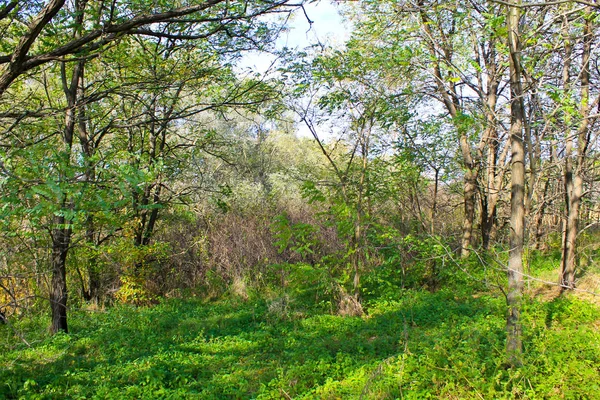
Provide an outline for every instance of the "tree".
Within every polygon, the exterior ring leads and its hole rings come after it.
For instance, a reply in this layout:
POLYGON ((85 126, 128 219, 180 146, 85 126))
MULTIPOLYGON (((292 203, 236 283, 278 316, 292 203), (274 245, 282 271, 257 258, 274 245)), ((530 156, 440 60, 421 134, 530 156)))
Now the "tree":
POLYGON ((368 40, 375 44, 373 51, 384 61, 379 64, 379 68, 387 70, 387 74, 395 77, 394 88, 400 95, 412 97, 419 114, 425 114, 425 104, 435 109, 442 106, 449 117, 464 169, 464 215, 460 248, 463 256, 467 256, 474 244, 473 230, 476 222, 478 197, 482 248, 487 249, 494 235, 497 224, 497 207, 503 187, 507 153, 506 138, 502 123, 502 98, 505 55, 499 49, 502 36, 502 18, 496 17, 500 6, 494 2, 479 2, 469 5, 454 1, 420 1, 416 5, 402 1, 375 2, 365 1, 360 13, 355 14, 358 26, 356 40, 368 40))
MULTIPOLYGON (((563 252, 561 260, 561 269, 560 284, 563 289, 573 289, 575 285, 575 274, 577 265, 576 254, 576 243, 579 230, 579 222, 581 210, 582 198, 584 194, 584 181, 583 176, 585 171, 590 139, 590 128, 592 120, 590 113, 591 108, 590 99, 590 80, 591 76, 590 61, 592 53, 592 45, 595 38, 593 32, 593 17, 592 9, 589 4, 583 12, 583 30, 581 38, 581 65, 578 75, 580 87, 579 100, 579 111, 577 116, 578 124, 576 131, 567 130, 564 160, 565 207, 566 211, 565 230, 563 244, 563 252)), ((570 92, 570 81, 569 83, 571 56, 571 48, 569 44, 570 38, 566 41, 565 68, 565 91, 570 92)), ((565 30, 569 28, 569 22, 565 20, 565 30)), ((594 105, 599 104, 600 96, 595 100, 594 105)), ((574 37, 568 32, 568 36, 574 37)))
POLYGON ((310 199, 329 202, 330 215, 336 225, 338 234, 345 242, 347 247, 345 256, 352 282, 351 296, 343 295, 343 301, 351 314, 362 314, 362 308, 360 304, 361 278, 367 269, 371 251, 368 237, 376 220, 385 218, 377 212, 377 207, 389 200, 388 196, 401 190, 393 185, 405 179, 405 175, 391 179, 400 159, 391 157, 393 132, 407 119, 408 114, 401 99, 387 90, 385 77, 368 63, 377 62, 364 53, 366 49, 360 41, 350 42, 346 51, 326 50, 301 60, 290 68, 295 74, 295 90, 292 94, 291 105, 303 125, 307 127, 329 166, 331 175, 327 182, 313 182, 307 185, 306 192, 310 199), (324 133, 329 128, 329 134, 324 133))
POLYGON ((4 68, 0 75, 0 96, 3 96, 5 92, 18 77, 43 65, 59 60, 74 60, 92 57, 100 53, 107 47, 126 35, 136 35, 184 40, 201 40, 220 32, 235 37, 237 22, 243 20, 247 21, 286 5, 288 0, 251 2, 237 2, 233 4, 225 0, 208 0, 198 4, 169 9, 168 6, 157 7, 155 2, 144 0, 135 1, 125 5, 106 1, 88 2, 88 0, 78 0, 75 7, 71 9, 65 0, 50 0, 46 3, 28 2, 19 5, 19 1, 12 1, 0 9, 0 21, 5 20, 7 25, 4 29, 10 39, 6 41, 0 61, 4 68), (65 26, 77 25, 85 19, 77 13, 85 11, 86 23, 79 26, 80 34, 76 37, 64 37, 58 42, 55 37, 65 26), (20 20, 29 20, 24 31, 20 26, 20 20), (164 31, 164 27, 169 27, 168 33, 164 31))
POLYGON ((589 4, 580 7, 576 2, 564 2, 560 4, 525 6, 527 19, 534 28, 524 50, 523 75, 528 92, 528 121, 525 125, 525 143, 529 161, 526 203, 526 213, 533 216, 531 235, 534 246, 539 246, 543 232, 544 216, 551 205, 558 204, 563 223, 561 270, 559 282, 563 290, 573 288, 575 284, 575 273, 577 266, 577 239, 579 232, 579 220, 582 215, 583 198, 585 197, 590 163, 589 156, 593 148, 591 136, 596 119, 591 110, 598 102, 598 98, 592 100, 590 93, 595 81, 589 61, 595 50, 596 43, 592 21, 594 8, 589 4), (564 204, 557 201, 559 196, 564 197, 564 204))
POLYGON ((523 285, 523 252, 525 221, 525 152, 523 136, 524 114, 523 91, 521 79, 521 50, 519 25, 520 21, 520 0, 515 0, 507 8, 508 49, 510 56, 511 121, 510 130, 511 160, 511 205, 510 222, 511 226, 509 259, 508 268, 508 283, 507 302, 508 306, 507 329, 507 352, 509 364, 519 367, 522 363, 521 355, 522 351, 520 314, 523 285))
MULTIPOLYGON (((163 202, 162 192, 165 188, 163 169, 167 143, 166 136, 175 121, 181 121, 201 111, 246 102, 241 97, 253 95, 260 84, 236 82, 228 66, 237 53, 249 49, 264 49, 274 38, 266 22, 257 21, 257 17, 284 6, 286 2, 235 3, 216 0, 169 10, 156 7, 155 2, 142 1, 123 4, 77 0, 72 3, 52 1, 42 4, 28 3, 18 7, 10 4, 0 12, 7 39, 3 44, 0 64, 6 65, 0 73, 0 97, 4 111, 0 116, 7 122, 4 126, 10 139, 8 159, 22 150, 13 147, 16 131, 26 134, 25 147, 32 152, 49 152, 51 156, 48 172, 38 176, 29 188, 15 187, 15 200, 24 195, 44 197, 45 208, 37 208, 50 235, 52 280, 50 292, 53 332, 67 331, 67 259, 74 239, 84 224, 87 244, 101 243, 94 211, 83 199, 94 186, 99 187, 97 165, 101 145, 109 136, 113 147, 120 141, 119 132, 136 130, 142 133, 142 143, 150 143, 149 150, 142 146, 138 160, 148 172, 148 179, 132 189, 134 212, 140 220, 134 242, 141 247, 148 244, 158 218, 158 211, 163 202), (141 50, 141 58, 156 61, 148 67, 161 76, 142 76, 136 73, 137 65, 124 63, 126 46, 141 50), (29 132, 19 123, 25 118, 50 116, 56 124, 51 135, 44 138, 40 130, 29 132), (194 57, 173 65, 161 57, 176 53, 190 52, 194 57), (103 57, 112 57, 119 52, 121 60, 104 71, 96 67, 103 57), (129 110, 133 124, 118 122, 128 113, 120 114, 112 101, 121 98, 121 111, 129 110), (191 104, 190 90, 209 90, 191 104), (202 72, 192 69, 192 61, 211 65, 202 72), (110 121, 97 131, 101 123, 93 117, 111 115, 110 121), (97 74, 89 82, 85 80, 87 68, 97 74), (15 99, 22 101, 22 110, 14 112, 15 99), (102 113, 89 112, 96 106, 107 106, 102 113), (216 78, 214 88, 207 84, 207 75, 216 78), (166 75, 161 63, 166 64, 172 76, 166 75), (19 20, 28 20, 27 28, 22 29, 19 20), (40 85, 35 81, 39 73, 44 73, 40 85), (188 103, 180 107, 183 94, 188 103), (63 114, 63 120, 55 119, 56 114, 63 114), (128 102, 137 100, 142 108, 128 102), (114 75, 112 67, 124 75, 114 75), (57 96, 60 87, 64 101, 57 96), (78 138, 81 152, 75 150, 78 138), (167 81, 180 74, 174 83, 167 81), (41 104, 43 112, 34 109, 41 104), (50 144, 58 149, 45 148, 50 144), (229 79, 219 81, 226 74, 229 79)), ((89 260, 89 297, 97 297, 97 274, 93 255, 89 260)), ((6 178, 22 182, 24 178, 5 168, 6 178)), ((120 160, 112 159, 103 166, 110 169, 119 166, 120 160)), ((264 95, 260 94, 248 101, 257 102, 264 95)), ((139 142, 130 141, 133 152, 139 142)))

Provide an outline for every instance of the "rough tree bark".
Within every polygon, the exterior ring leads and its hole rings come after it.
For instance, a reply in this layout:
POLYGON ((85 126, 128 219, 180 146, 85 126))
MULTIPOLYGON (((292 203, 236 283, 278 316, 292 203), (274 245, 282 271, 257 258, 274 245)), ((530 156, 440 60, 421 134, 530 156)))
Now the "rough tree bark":
POLYGON ((520 313, 523 287, 523 265, 522 258, 523 252, 525 212, 524 204, 525 186, 525 153, 523 137, 524 110, 523 103, 523 91, 521 81, 521 46, 519 36, 520 0, 513 0, 508 8, 507 24, 510 59, 511 122, 510 131, 510 139, 512 155, 511 162, 511 223, 510 248, 508 270, 508 282, 507 303, 508 307, 507 326, 507 341, 506 346, 508 362, 511 366, 517 367, 522 365, 522 351, 520 313))
POLYGON ((51 333, 56 333, 60 331, 68 333, 67 312, 67 304, 68 296, 66 280, 66 261, 71 239, 71 231, 69 223, 63 216, 56 216, 53 222, 55 226, 52 232, 52 256, 51 260, 52 272, 50 298, 52 318, 51 327, 51 333))

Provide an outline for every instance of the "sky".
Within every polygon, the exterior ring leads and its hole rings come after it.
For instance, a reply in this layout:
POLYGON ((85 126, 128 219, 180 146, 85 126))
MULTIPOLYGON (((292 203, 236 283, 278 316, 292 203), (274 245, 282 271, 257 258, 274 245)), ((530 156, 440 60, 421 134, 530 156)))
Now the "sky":
MULTIPOLYGON (((278 49, 288 48, 300 50, 313 44, 322 43, 333 45, 342 45, 350 35, 350 29, 348 24, 344 22, 338 11, 338 6, 329 0, 319 0, 319 1, 305 5, 306 16, 301 10, 297 10, 292 17, 289 23, 289 30, 281 35, 275 44, 278 49), (312 24, 308 23, 307 16, 312 22, 312 24)), ((238 67, 242 70, 262 73, 268 70, 275 58, 275 57, 268 54, 253 52, 249 52, 243 58, 238 67)))
MULTIPOLYGON (((276 43, 276 47, 279 51, 284 48, 301 50, 311 45, 320 43, 332 46, 342 46, 351 35, 351 27, 349 23, 344 21, 338 10, 339 6, 330 0, 320 0, 315 2, 306 4, 304 8, 305 12, 298 10, 293 14, 288 24, 288 30, 280 35, 276 43), (308 18, 313 22, 309 24, 308 18)), ((280 66, 274 65, 277 56, 271 54, 258 52, 248 52, 242 58, 236 68, 241 75, 252 75, 268 73, 273 73, 280 66)), ((300 137, 312 137, 306 125, 297 121, 296 134, 300 137)), ((319 134, 323 138, 335 136, 331 129, 320 127, 319 134)))
POLYGON ((350 32, 348 27, 344 22, 338 11, 338 6, 327 0, 321 0, 317 2, 305 5, 306 17, 302 11, 297 11, 292 21, 290 32, 280 38, 278 45, 290 47, 303 47, 318 42, 319 40, 323 42, 327 41, 331 44, 342 44, 348 37, 350 32), (311 26, 308 21, 306 15, 313 22, 311 26))

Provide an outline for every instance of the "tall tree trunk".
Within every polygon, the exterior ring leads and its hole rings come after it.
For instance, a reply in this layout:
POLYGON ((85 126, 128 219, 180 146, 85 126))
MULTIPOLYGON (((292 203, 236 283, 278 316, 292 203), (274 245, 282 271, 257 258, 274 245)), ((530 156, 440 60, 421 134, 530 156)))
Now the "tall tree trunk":
POLYGON ((578 231, 579 214, 583 188, 583 183, 581 177, 573 174, 572 168, 570 164, 568 169, 565 173, 565 195, 566 209, 565 230, 561 263, 561 290, 574 289, 575 285, 576 259, 576 243, 578 231))
MULTIPOLYGON (((56 333, 60 331, 68 332, 67 317, 67 303, 66 262, 71 240, 71 221, 62 216, 56 216, 53 218, 52 241, 52 256, 51 260, 52 274, 50 294, 50 298, 52 317, 51 332, 56 333)), ((74 106, 75 98, 69 90, 65 90, 69 106, 66 112, 65 121, 65 126, 63 134, 63 147, 61 155, 64 159, 61 163, 66 169, 69 168, 70 161, 76 110, 74 106)), ((60 204, 60 209, 65 210, 69 208, 68 193, 62 193, 63 197, 60 204)), ((67 177, 66 171, 60 171, 59 181, 63 182, 67 177)), ((63 85, 66 81, 66 76, 63 63, 63 85)))
POLYGON ((513 0, 508 8, 507 26, 508 30, 508 42, 510 54, 511 121, 510 132, 510 138, 512 155, 511 162, 511 223, 510 248, 508 270, 508 282, 507 303, 508 307, 507 326, 507 342, 506 346, 508 361, 510 365, 517 367, 522 365, 522 348, 520 314, 523 286, 523 264, 522 260, 524 236, 524 222, 525 210, 524 206, 525 184, 525 153, 523 137, 524 108, 523 103, 523 92, 521 82, 521 48, 519 36, 520 0, 513 0))
MULTIPOLYGON (((51 261, 52 271, 50 298, 52 316, 51 333, 61 331, 68 332, 67 313, 67 303, 68 295, 66 279, 66 261, 71 244, 72 222, 63 216, 57 216, 53 218, 52 241, 52 257, 51 261)), ((61 65, 61 80, 63 92, 67 101, 67 108, 65 114, 65 120, 62 138, 62 155, 63 159, 61 165, 66 169, 59 172, 59 181, 63 183, 68 177, 67 171, 71 164, 71 156, 79 103, 81 91, 79 89, 83 75, 85 60, 80 60, 73 68, 72 74, 68 78, 65 61, 61 65)), ((80 0, 75 2, 75 7, 78 13, 75 29, 74 37, 79 37, 83 22, 84 10, 88 0, 80 0)), ((62 193, 61 205, 62 211, 72 207, 68 193, 62 193)))
MULTIPOLYGON (((486 135, 488 144, 487 169, 485 189, 480 195, 481 213, 481 232, 482 246, 483 250, 488 250, 492 239, 492 235, 497 221, 497 202, 499 189, 496 189, 496 185, 498 154, 498 142, 497 133, 494 125, 493 115, 487 117, 488 126, 486 135)), ((489 110, 488 114, 493 114, 489 110)), ((495 101, 493 105, 495 109, 495 101)))
POLYGON ((464 186, 464 217, 462 226, 461 249, 461 257, 467 257, 470 253, 472 245, 475 214, 478 172, 477 163, 472 154, 468 136, 468 131, 461 119, 462 108, 457 90, 457 83, 452 79, 445 79, 441 67, 442 62, 451 64, 454 50, 450 42, 443 40, 443 44, 440 49, 434 41, 435 36, 432 31, 432 21, 427 14, 427 7, 423 1, 418 1, 418 7, 423 29, 429 39, 427 43, 430 49, 431 55, 435 58, 433 64, 433 75, 435 79, 438 93, 442 100, 453 122, 458 134, 460 149, 465 169, 464 186))
POLYGON ((487 200, 487 196, 481 196, 481 230, 482 250, 488 250, 492 239, 492 235, 493 229, 496 223, 496 208, 490 209, 487 200))
MULTIPOLYGON (((361 166, 358 190, 358 196, 356 206, 356 219, 353 240, 354 251, 352 256, 352 260, 354 272, 353 283, 353 295, 357 305, 360 305, 359 297, 360 293, 360 283, 361 273, 364 266, 365 255, 364 238, 363 239, 364 231, 363 227, 365 216, 365 211, 364 207, 365 197, 368 185, 367 178, 368 161, 369 153, 369 143, 371 124, 367 127, 364 123, 361 130, 361 140, 360 144, 361 150, 361 166)), ((356 311, 362 313, 362 309, 356 311)))
POLYGON ((588 145, 589 117, 589 92, 590 74, 589 67, 591 51, 591 43, 593 38, 592 27, 591 7, 587 6, 586 11, 586 23, 584 28, 582 62, 582 67, 580 75, 580 115, 581 121, 575 138, 571 134, 567 139, 565 151, 565 170, 564 174, 566 215, 562 257, 560 282, 562 290, 575 288, 575 276, 577 263, 576 252, 576 243, 580 213, 581 201, 583 194, 583 172, 588 145), (577 143, 573 142, 577 139, 577 143))
MULTIPOLYGON (((86 229, 85 236, 85 240, 91 251, 86 260, 86 268, 89 282, 88 291, 83 290, 85 299, 97 305, 100 300, 100 273, 98 269, 98 258, 93 247, 97 244, 96 235, 96 226, 94 216, 88 210, 88 214, 85 224, 86 229)), ((88 131, 88 127, 85 107, 80 103, 78 107, 77 126, 77 131, 79 138, 79 142, 83 153, 85 165, 85 172, 84 177, 87 185, 92 185, 96 179, 96 169, 93 158, 96 152, 96 144, 88 131)), ((84 65, 80 65, 79 80, 77 87, 77 97, 79 103, 85 98, 84 65)))
MULTIPOLYGON (((504 168, 498 169, 499 161, 498 157, 499 141, 498 132, 496 126, 496 109, 501 75, 498 71, 498 65, 497 54, 495 50, 496 42, 495 38, 489 38, 489 51, 481 50, 487 71, 487 79, 486 86, 488 90, 485 99, 486 128, 480 146, 487 145, 487 165, 485 189, 481 195, 481 228, 482 246, 484 250, 488 249, 494 233, 497 222, 497 204, 504 172, 504 168)), ((479 81, 484 79, 480 74, 479 81)), ((501 162, 505 161, 501 156, 501 162)))

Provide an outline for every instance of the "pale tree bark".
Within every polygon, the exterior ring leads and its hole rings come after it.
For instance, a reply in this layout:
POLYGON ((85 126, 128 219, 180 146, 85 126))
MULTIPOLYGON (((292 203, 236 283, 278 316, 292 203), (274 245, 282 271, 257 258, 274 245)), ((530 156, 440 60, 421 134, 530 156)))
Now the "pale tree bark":
POLYGON ((455 82, 447 83, 443 76, 441 66, 441 62, 452 64, 453 49, 445 36, 441 44, 442 48, 438 49, 438 44, 435 43, 435 36, 431 27, 435 23, 429 18, 422 0, 419 4, 421 22, 431 54, 435 57, 433 63, 433 74, 439 95, 443 101, 444 105, 456 127, 458 133, 460 149, 465 169, 464 182, 464 213, 461 242, 461 256, 466 257, 470 254, 473 238, 473 229, 475 217, 475 206, 477 190, 477 183, 478 173, 469 143, 467 130, 459 120, 462 110, 455 82))
MULTIPOLYGON (((497 206, 504 183, 504 165, 507 155, 505 145, 500 155, 501 144, 496 113, 501 81, 504 74, 501 57, 497 50, 497 35, 494 31, 481 40, 479 31, 473 30, 471 36, 460 31, 455 20, 444 22, 444 26, 435 20, 435 13, 431 13, 424 1, 418 2, 421 27, 432 59, 431 66, 431 74, 434 78, 437 92, 435 97, 443 103, 457 131, 459 149, 464 169, 464 179, 463 194, 464 214, 461 239, 461 256, 465 257, 469 255, 473 246, 477 199, 479 194, 482 248, 487 249, 494 236, 497 225, 497 206), (463 104, 462 87, 467 87, 476 92, 481 100, 481 112, 484 116, 483 127, 478 141, 474 144, 470 138, 470 127, 464 117, 467 112, 463 104), (473 39, 473 52, 468 56, 480 66, 473 72, 474 77, 462 71, 457 64, 461 60, 461 56, 454 47, 453 40, 459 36, 464 40, 473 39), (487 164, 483 170, 485 160, 487 164)), ((496 4, 489 2, 490 9, 497 8, 496 4)))
POLYGON ((510 59, 511 118, 510 135, 511 153, 511 219, 510 250, 508 268, 508 282, 507 303, 508 307, 507 326, 507 341, 506 346, 508 362, 511 366, 517 367, 522 365, 522 347, 520 313, 521 308, 523 285, 523 263, 522 259, 524 238, 525 209, 524 205, 525 185, 525 152, 523 136, 524 111, 523 102, 523 92, 521 80, 521 50, 519 26, 521 0, 513 0, 508 8, 507 24, 510 59))
POLYGON ((581 203, 584 191, 583 182, 583 175, 589 139, 589 133, 590 95, 589 91, 590 77, 590 64, 591 46, 593 38, 591 6, 587 6, 586 11, 586 20, 584 28, 582 57, 581 61, 582 65, 580 75, 580 115, 581 121, 576 133, 568 135, 566 142, 565 153, 564 181, 565 187, 565 205, 566 211, 565 226, 561 264, 560 282, 562 290, 575 288, 575 276, 577 264, 576 250, 581 203))
POLYGON ((482 249, 487 250, 494 239, 497 225, 497 206, 503 186, 505 170, 504 166, 506 159, 508 146, 499 154, 501 142, 499 135, 496 117, 499 91, 503 70, 499 65, 499 56, 496 50, 497 40, 492 33, 483 44, 477 43, 475 47, 476 60, 481 67, 477 74, 480 89, 479 94, 481 101, 484 106, 483 110, 485 115, 485 130, 479 146, 482 156, 484 146, 487 145, 487 163, 480 197, 481 213, 481 231, 482 249))

